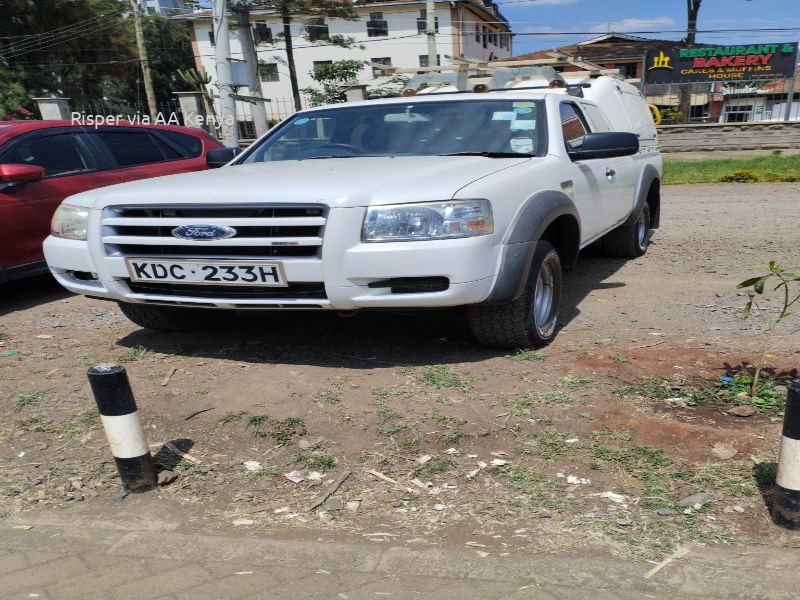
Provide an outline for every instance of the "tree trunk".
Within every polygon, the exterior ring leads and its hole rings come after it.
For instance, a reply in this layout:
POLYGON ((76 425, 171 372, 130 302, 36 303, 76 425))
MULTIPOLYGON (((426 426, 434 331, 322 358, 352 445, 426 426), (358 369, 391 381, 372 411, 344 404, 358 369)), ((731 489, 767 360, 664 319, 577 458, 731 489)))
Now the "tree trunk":
POLYGON ((291 31, 291 16, 288 5, 284 2, 281 5, 281 13, 282 17, 284 38, 287 58, 287 64, 289 72, 295 108, 296 112, 302 110, 302 106, 294 58, 291 31))

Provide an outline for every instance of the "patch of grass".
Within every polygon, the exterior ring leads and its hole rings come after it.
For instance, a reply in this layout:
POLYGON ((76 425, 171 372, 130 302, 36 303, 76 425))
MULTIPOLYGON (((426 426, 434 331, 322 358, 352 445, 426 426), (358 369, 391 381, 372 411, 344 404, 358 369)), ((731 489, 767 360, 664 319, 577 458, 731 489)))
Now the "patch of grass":
POLYGON ((591 385, 594 381, 593 379, 576 377, 571 376, 567 376, 560 381, 559 385, 569 390, 576 390, 585 388, 591 385))
POLYGON ((307 429, 304 419, 299 417, 288 417, 282 420, 277 419, 268 415, 250 415, 247 419, 248 425, 254 429, 254 434, 259 437, 272 437, 277 443, 284 444, 288 444, 292 442, 293 438, 302 436, 307 433, 307 429))
POLYGON ((150 357, 156 353, 152 350, 140 345, 129 349, 129 350, 119 357, 119 362, 126 363, 134 362, 146 358, 150 357))
POLYGON ((414 475, 418 476, 422 474, 429 475, 434 475, 448 472, 457 467, 457 463, 453 459, 447 458, 437 458, 431 460, 424 465, 414 470, 414 475))
POLYGON ((400 432, 410 429, 410 426, 404 423, 396 423, 381 427, 377 430, 381 433, 387 435, 393 435, 400 432))
POLYGON ((609 356, 612 360, 621 364, 628 364, 632 362, 631 359, 628 358, 618 353, 616 353, 609 356))
POLYGON ((551 431, 547 431, 538 436, 536 449, 539 455, 548 460, 568 454, 576 452, 576 445, 566 443, 563 436, 557 432, 551 431))
POLYGON ((526 494, 527 502, 548 510, 563 510, 573 501, 571 497, 565 493, 565 486, 562 482, 548 478, 542 473, 534 468, 523 466, 504 466, 491 468, 492 474, 504 479, 509 487, 514 490, 526 494))
POLYGON ((198 395, 202 395, 204 396, 209 394, 209 389, 207 388, 201 388, 201 389, 196 391, 196 392, 198 395))
POLYGON ((305 452, 301 452, 296 455, 294 460, 296 464, 300 464, 307 469, 331 470, 336 466, 337 462, 333 456, 326 454, 316 454, 305 452))
POLYGON ((438 440, 440 444, 447 445, 451 445, 455 444, 465 436, 462 431, 457 430, 453 430, 448 432, 441 435, 438 440))
POLYGON ((772 154, 770 155, 746 158, 715 159, 684 161, 677 161, 667 160, 664 165, 664 184, 670 184, 711 183, 725 181, 754 182, 758 181, 779 182, 800 180, 800 154, 786 155, 772 154))
POLYGON ((411 449, 419 447, 421 443, 420 438, 415 437, 413 438, 408 438, 403 440, 402 444, 404 448, 411 449))
POLYGON ((471 385, 470 380, 458 375, 452 371, 451 367, 444 365, 435 366, 424 368, 421 372, 421 380, 436 389, 460 389, 465 391, 469 389, 471 385))
POLYGON ((669 387, 664 381, 657 378, 647 378, 638 384, 632 385, 628 385, 612 388, 612 393, 623 396, 637 395, 652 399, 662 400, 668 398, 672 393, 669 387))
POLYGON ((33 392, 23 392, 18 394, 16 399, 15 408, 17 412, 21 411, 22 409, 36 404, 37 402, 45 397, 45 392, 41 391, 35 391, 33 392))
POLYGON ((159 380, 164 378, 168 374, 164 371, 156 370, 151 370, 144 374, 145 379, 152 380, 159 380))
POLYGON ((542 394, 528 391, 523 393, 516 399, 511 404, 508 408, 511 415, 532 419, 536 419, 535 412, 536 408, 552 405, 568 405, 572 404, 573 400, 570 396, 562 392, 549 392, 542 394))
POLYGON ((382 401, 376 400, 374 403, 375 408, 376 416, 380 423, 384 423, 401 417, 401 415, 390 408, 386 403, 382 401))
POLYGON ((537 352, 531 349, 519 349, 515 354, 510 357, 512 360, 521 361, 544 361, 547 357, 547 355, 542 353, 537 352))
POLYGON ((217 422, 224 424, 240 421, 242 417, 245 413, 243 411, 238 413, 228 413, 221 417, 217 422))
POLYGON ((592 457, 599 460, 615 464, 634 476, 645 471, 668 466, 672 464, 672 460, 664 456, 661 449, 648 446, 637 446, 630 448, 621 448, 596 443, 591 450, 592 457))
POLYGON ((334 380, 329 388, 320 392, 320 398, 330 404, 336 404, 340 402, 344 395, 344 388, 347 378, 345 377, 339 377, 334 380))

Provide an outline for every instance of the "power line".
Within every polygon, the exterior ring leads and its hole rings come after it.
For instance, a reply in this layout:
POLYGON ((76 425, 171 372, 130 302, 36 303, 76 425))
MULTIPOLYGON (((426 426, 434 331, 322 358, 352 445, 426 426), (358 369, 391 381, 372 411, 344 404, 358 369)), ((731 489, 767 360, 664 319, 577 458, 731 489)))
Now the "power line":
POLYGON ((20 55, 38 51, 42 49, 69 42, 75 39, 101 32, 115 27, 118 23, 106 21, 105 23, 99 22, 82 31, 72 31, 68 32, 49 40, 43 40, 30 44, 26 44, 25 47, 13 47, 9 50, 4 50, 2 56, 7 59, 20 55))
POLYGON ((12 52, 36 46, 38 44, 55 39, 66 39, 77 34, 83 27, 94 27, 98 25, 109 23, 114 20, 114 16, 100 16, 74 23, 70 25, 42 34, 37 34, 37 39, 24 40, 17 43, 13 43, 5 47, 6 51, 12 52))

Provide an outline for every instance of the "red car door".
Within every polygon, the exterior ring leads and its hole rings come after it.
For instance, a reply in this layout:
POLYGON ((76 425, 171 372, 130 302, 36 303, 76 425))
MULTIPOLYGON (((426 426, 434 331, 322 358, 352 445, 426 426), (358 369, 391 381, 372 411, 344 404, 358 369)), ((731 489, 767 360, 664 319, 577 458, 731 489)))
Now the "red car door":
POLYGON ((45 176, 41 181, 19 184, 0 185, 0 266, 6 269, 18 267, 35 271, 43 259, 42 244, 49 233, 50 221, 55 210, 65 197, 97 186, 95 175, 96 166, 78 130, 51 129, 32 132, 11 139, 0 150, 0 164, 20 164, 37 165, 45 168, 45 176))

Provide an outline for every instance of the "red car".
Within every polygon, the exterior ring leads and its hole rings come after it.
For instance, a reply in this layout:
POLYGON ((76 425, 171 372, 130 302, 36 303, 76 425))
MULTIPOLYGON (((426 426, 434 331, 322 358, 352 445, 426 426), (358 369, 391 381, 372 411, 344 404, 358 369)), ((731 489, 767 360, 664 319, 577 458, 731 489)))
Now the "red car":
POLYGON ((223 146, 199 129, 173 126, 123 124, 97 127, 72 124, 68 121, 0 121, 0 282, 47 272, 41 245, 49 233, 51 216, 65 197, 91 189, 133 180, 205 169, 209 166, 218 166, 207 153, 223 146))

